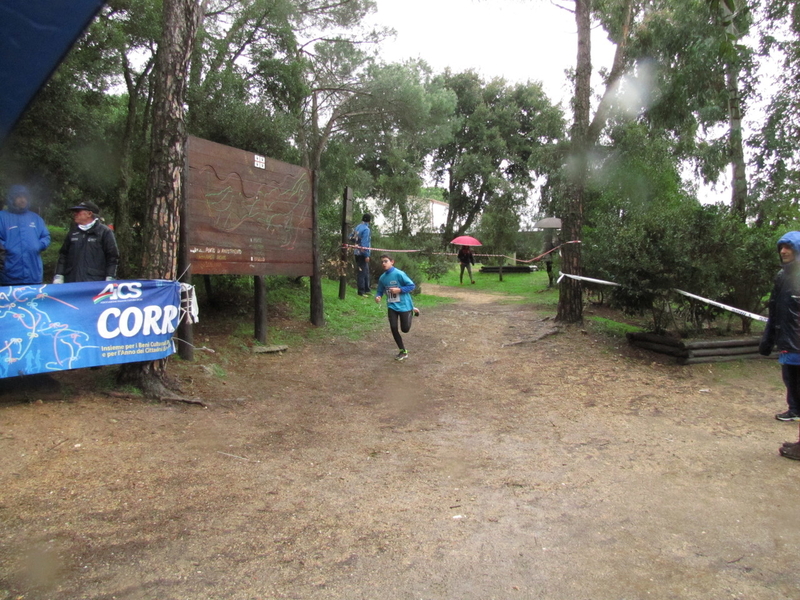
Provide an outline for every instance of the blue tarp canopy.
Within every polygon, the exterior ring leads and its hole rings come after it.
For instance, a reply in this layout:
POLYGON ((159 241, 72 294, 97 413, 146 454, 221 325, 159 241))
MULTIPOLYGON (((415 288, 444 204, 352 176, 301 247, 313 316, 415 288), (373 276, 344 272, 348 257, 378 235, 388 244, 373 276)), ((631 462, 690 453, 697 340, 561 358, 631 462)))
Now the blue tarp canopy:
POLYGON ((0 0, 0 142, 6 137, 37 92, 46 81, 103 5, 106 0, 0 0))

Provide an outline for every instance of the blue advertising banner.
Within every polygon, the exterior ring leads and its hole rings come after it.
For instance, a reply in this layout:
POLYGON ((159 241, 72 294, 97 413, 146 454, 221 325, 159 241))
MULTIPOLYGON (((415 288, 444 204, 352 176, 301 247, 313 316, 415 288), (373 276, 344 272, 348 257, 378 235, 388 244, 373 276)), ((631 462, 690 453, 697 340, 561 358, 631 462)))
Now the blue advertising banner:
POLYGON ((114 364, 155 360, 166 357, 174 352, 172 337, 180 319, 180 282, 165 280, 122 280, 112 281, 21 286, 0 286, 0 378, 114 364))

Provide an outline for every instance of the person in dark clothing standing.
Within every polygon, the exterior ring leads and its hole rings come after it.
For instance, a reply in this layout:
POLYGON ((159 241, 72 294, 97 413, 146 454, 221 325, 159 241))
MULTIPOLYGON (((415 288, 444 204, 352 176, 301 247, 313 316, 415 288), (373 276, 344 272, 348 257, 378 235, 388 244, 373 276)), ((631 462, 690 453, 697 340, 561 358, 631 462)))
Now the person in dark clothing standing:
POLYGON ((111 280, 115 280, 119 257, 119 253, 113 231, 99 220, 100 209, 94 202, 84 201, 70 208, 73 213, 73 224, 60 250, 53 283, 64 283, 111 280))
POLYGON ((473 277, 471 266, 475 264, 474 259, 474 255, 470 246, 462 245, 458 253, 457 257, 460 264, 460 284, 463 284, 463 278, 464 270, 467 270, 471 283, 475 285, 475 281, 473 277))
MULTIPOLYGON (((782 376, 787 392, 786 398, 789 410, 775 415, 776 419, 783 421, 800 421, 800 231, 790 231, 778 240, 777 247, 781 262, 781 269, 775 279, 768 306, 768 320, 759 347, 759 353, 767 357, 776 346, 779 353, 778 359, 782 369, 782 376)), ((785 443, 778 452, 785 457, 800 460, 800 443, 785 443)))
POLYGON ((554 283, 553 264, 553 256, 556 245, 553 238, 553 229, 545 229, 545 242, 543 248, 544 255, 543 260, 544 261, 548 278, 548 289, 553 287, 554 283))

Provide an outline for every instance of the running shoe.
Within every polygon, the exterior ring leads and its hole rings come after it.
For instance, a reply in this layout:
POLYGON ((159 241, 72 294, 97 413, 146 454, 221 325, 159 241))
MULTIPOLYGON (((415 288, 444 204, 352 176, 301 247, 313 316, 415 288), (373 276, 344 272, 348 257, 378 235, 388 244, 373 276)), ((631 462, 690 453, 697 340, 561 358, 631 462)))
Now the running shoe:
POLYGON ((776 419, 782 421, 800 421, 800 415, 791 410, 787 410, 786 412, 774 415, 776 419))
POLYGON ((395 360, 400 361, 404 360, 408 358, 408 351, 406 350, 402 350, 396 355, 395 360))
POLYGON ((787 447, 781 447, 779 450, 779 454, 784 457, 794 460, 800 460, 800 446, 791 446, 787 447))

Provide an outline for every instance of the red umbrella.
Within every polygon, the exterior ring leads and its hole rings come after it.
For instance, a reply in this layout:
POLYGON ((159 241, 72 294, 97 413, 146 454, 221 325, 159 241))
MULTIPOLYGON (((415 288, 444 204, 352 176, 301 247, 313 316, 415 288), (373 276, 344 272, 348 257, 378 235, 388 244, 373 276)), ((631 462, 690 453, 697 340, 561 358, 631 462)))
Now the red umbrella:
POLYGON ((463 235, 455 238, 450 242, 451 244, 467 246, 482 246, 482 242, 471 236, 463 235))

